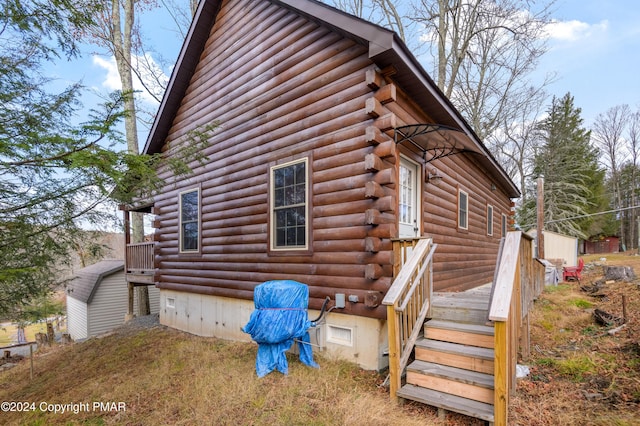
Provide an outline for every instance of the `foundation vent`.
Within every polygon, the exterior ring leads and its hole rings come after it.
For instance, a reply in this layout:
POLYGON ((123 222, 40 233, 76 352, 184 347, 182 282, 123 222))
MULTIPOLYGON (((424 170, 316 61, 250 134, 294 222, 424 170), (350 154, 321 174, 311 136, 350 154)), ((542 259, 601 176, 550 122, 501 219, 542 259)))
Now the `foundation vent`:
POLYGON ((327 325, 327 342, 341 345, 346 346, 353 346, 353 329, 351 328, 332 325, 327 325))

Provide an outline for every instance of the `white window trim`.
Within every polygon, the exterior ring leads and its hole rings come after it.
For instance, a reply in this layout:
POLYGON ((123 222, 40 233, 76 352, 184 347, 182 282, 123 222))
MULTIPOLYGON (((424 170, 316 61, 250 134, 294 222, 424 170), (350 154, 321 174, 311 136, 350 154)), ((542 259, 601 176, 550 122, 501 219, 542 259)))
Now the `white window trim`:
POLYGON ((458 204, 457 208, 458 228, 461 229, 468 230, 469 224, 469 193, 460 189, 458 191, 458 204), (461 196, 463 193, 466 197, 466 202, 464 214, 465 214, 465 223, 463 227, 462 222, 461 217, 462 219, 461 212, 461 196))
POLYGON ((488 204, 487 207, 487 235, 489 236, 493 236, 493 227, 494 229, 493 222, 493 217, 494 209, 492 205, 488 204))
POLYGON ((201 194, 199 186, 198 188, 194 188, 180 192, 178 196, 179 198, 178 208, 179 228, 179 253, 199 253, 201 249, 201 194), (182 207, 183 195, 193 192, 197 192, 198 205, 197 214, 198 212, 197 223, 198 227, 197 248, 195 249, 183 250, 183 228, 182 207))
POLYGON ((309 157, 304 158, 299 159, 276 165, 270 167, 269 174, 269 194, 270 200, 269 204, 270 230, 269 245, 271 251, 275 252, 298 251, 309 251, 310 232, 309 231, 310 227, 309 200, 310 182, 309 157), (274 171, 278 169, 288 167, 298 163, 305 163, 305 246, 292 246, 278 247, 276 244, 276 235, 275 204, 274 177, 274 171))

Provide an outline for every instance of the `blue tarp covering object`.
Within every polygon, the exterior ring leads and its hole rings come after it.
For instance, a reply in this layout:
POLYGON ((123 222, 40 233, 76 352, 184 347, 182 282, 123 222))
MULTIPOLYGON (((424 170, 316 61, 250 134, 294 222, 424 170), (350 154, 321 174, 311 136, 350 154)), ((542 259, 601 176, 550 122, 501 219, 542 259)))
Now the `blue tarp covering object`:
POLYGON ((301 362, 312 367, 319 368, 318 364, 314 362, 308 329, 315 325, 308 320, 307 311, 309 294, 307 285, 291 280, 276 280, 263 283, 255 287, 254 294, 254 301, 255 309, 251 314, 249 322, 242 328, 243 332, 250 334, 253 340, 258 343, 256 370, 258 377, 262 377, 276 369, 286 375, 288 371, 288 365, 285 353, 297 339, 305 343, 299 345, 299 355, 301 362))

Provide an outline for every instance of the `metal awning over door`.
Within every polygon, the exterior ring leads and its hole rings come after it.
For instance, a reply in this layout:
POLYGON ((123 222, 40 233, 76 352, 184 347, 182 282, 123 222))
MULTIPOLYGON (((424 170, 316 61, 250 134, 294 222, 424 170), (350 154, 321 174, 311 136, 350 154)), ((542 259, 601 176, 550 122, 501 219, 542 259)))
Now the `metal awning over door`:
POLYGON ((425 123, 427 124, 415 124, 396 127, 394 130, 394 138, 397 145, 402 144, 406 146, 410 149, 415 150, 421 154, 425 163, 448 156, 464 153, 479 153, 477 150, 473 141, 466 133, 458 129, 439 124, 425 123))

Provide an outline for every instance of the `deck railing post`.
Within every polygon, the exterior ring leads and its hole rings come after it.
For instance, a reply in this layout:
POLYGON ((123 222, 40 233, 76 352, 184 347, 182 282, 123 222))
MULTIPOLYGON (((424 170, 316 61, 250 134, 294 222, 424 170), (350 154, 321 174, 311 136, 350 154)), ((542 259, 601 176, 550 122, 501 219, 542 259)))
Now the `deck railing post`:
POLYGON ((393 400, 397 399, 397 391, 399 390, 401 383, 400 360, 401 343, 399 337, 399 326, 395 310, 397 304, 387 306, 387 317, 389 346, 389 369, 390 391, 390 396, 393 400))
POLYGON ((508 341, 508 321, 499 321, 494 323, 494 346, 495 355, 494 366, 494 390, 495 394, 494 403, 494 422, 495 426, 502 426, 507 424, 509 391, 509 370, 508 366, 510 357, 509 352, 510 343, 508 341))

